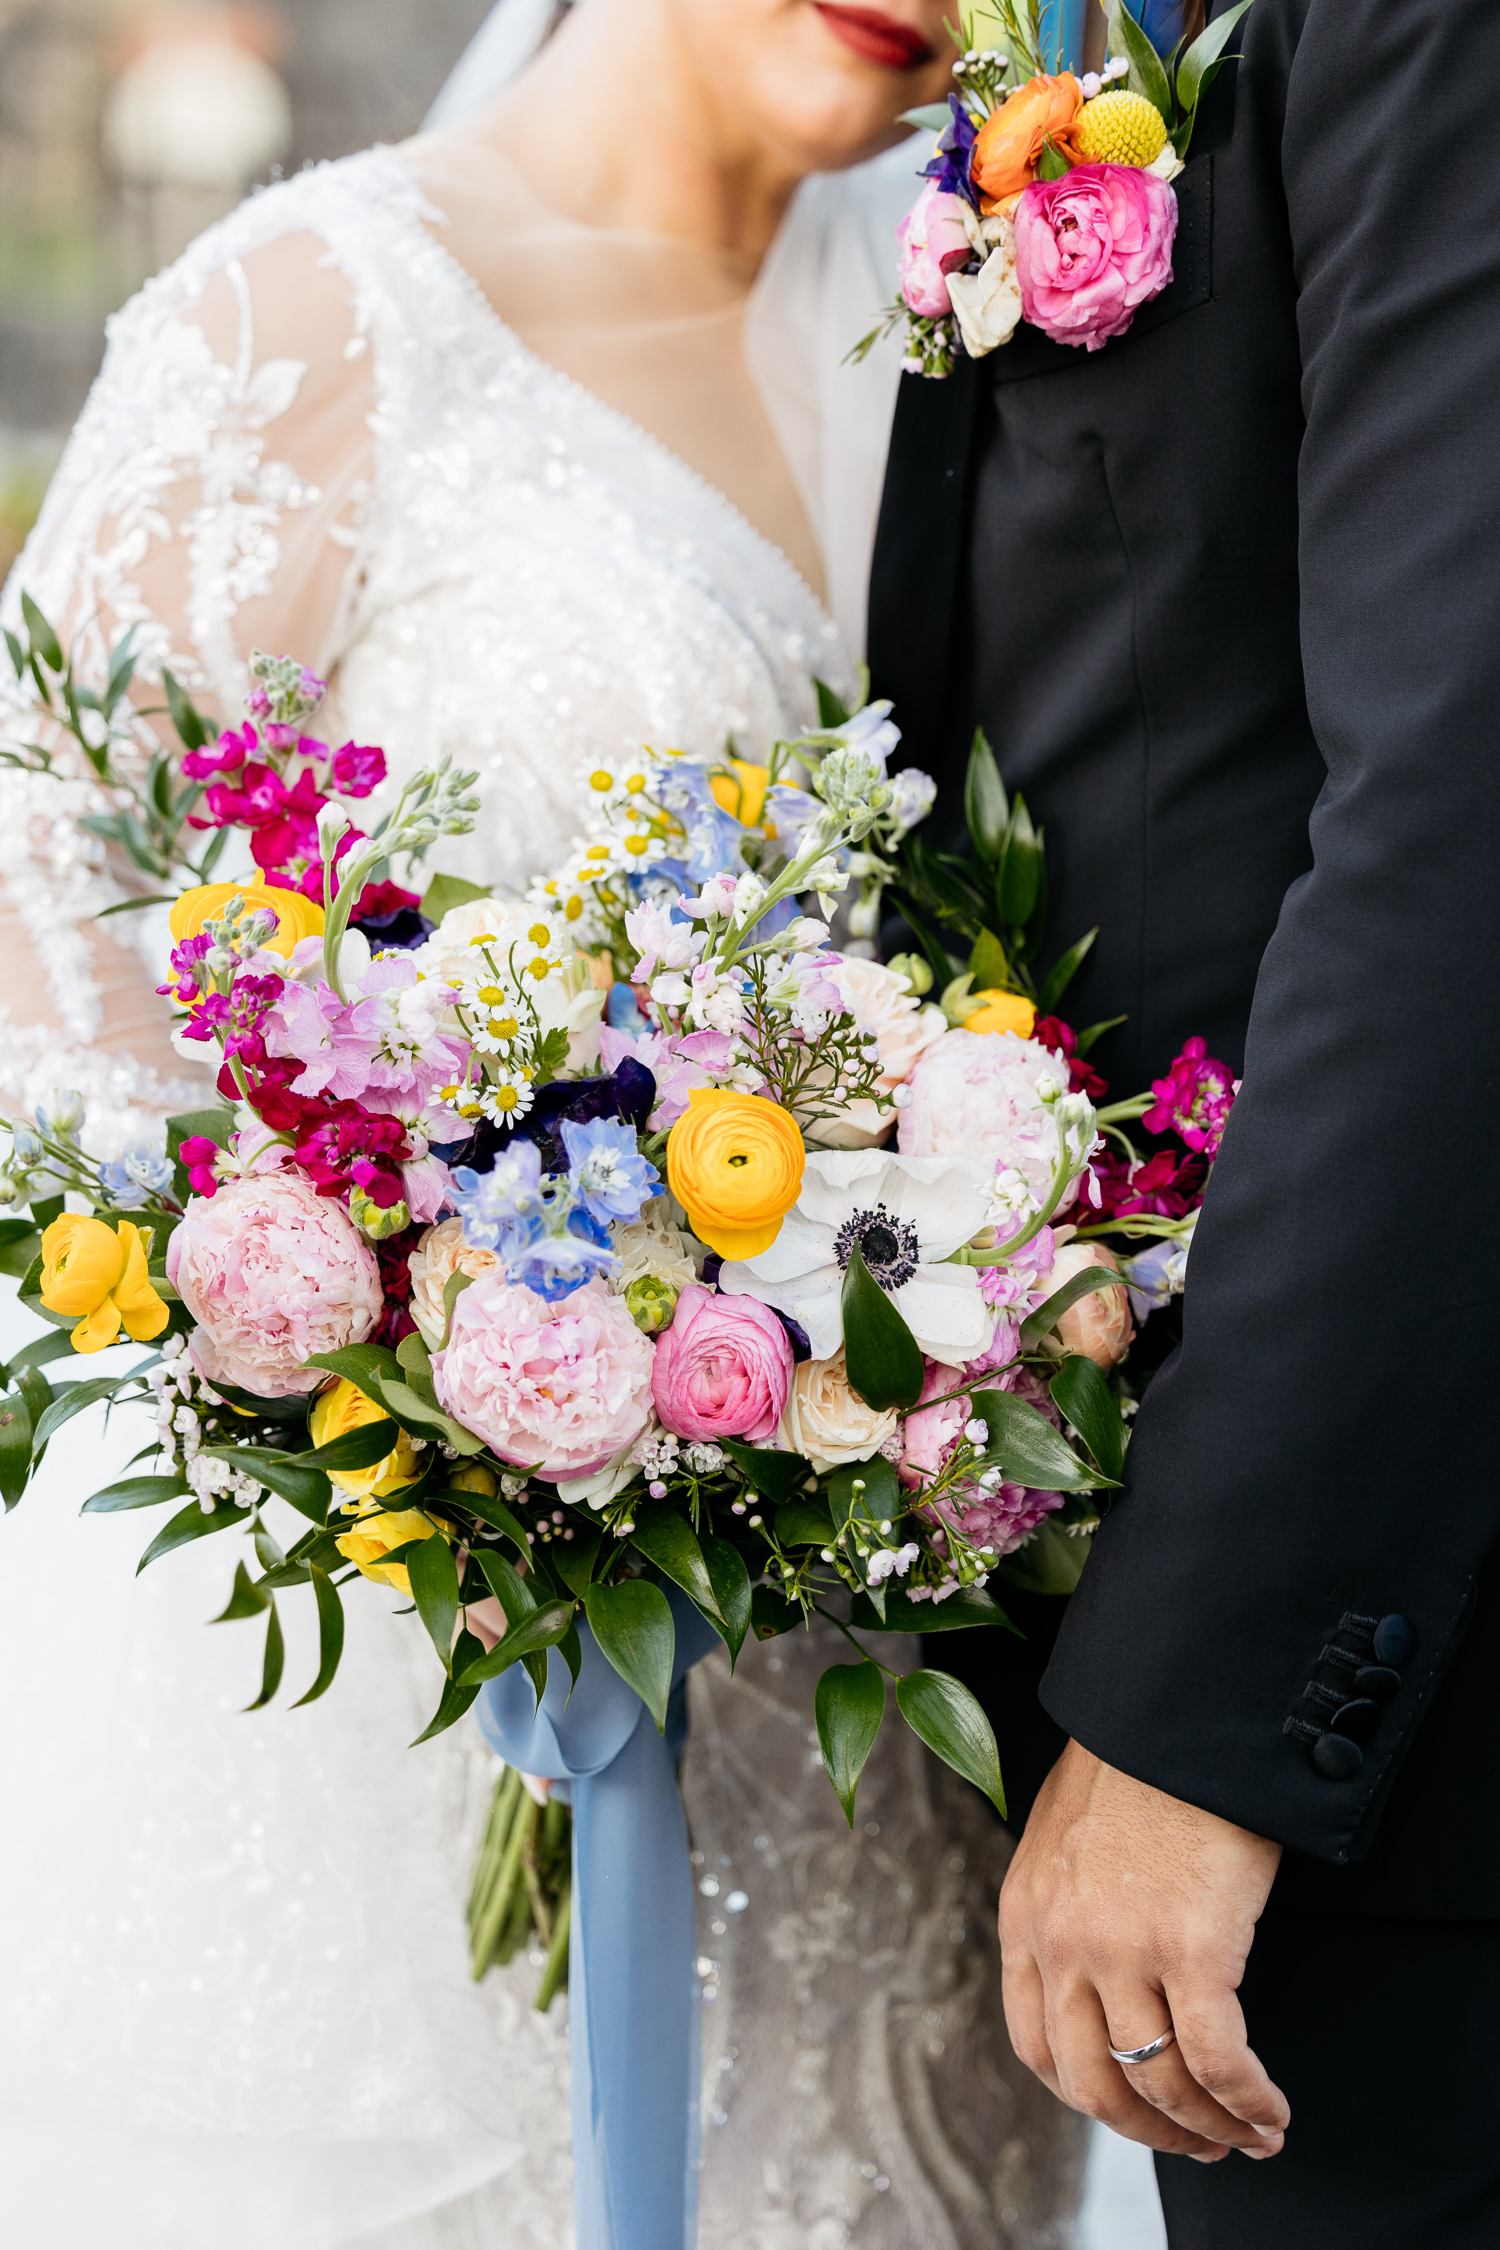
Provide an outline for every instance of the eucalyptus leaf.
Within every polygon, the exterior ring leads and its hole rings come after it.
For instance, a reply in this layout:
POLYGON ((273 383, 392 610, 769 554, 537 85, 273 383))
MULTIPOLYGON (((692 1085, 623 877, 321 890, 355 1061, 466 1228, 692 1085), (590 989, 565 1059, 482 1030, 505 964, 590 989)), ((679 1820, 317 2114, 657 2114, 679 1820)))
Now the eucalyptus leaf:
POLYGON ((993 1731, 981 1705, 968 1688, 946 1673, 921 1668, 897 1680, 897 1703, 906 1721, 931 1750, 987 1796, 1004 1819, 1006 1808, 998 1752, 993 1731))
POLYGON ((872 1276, 859 1245, 853 1246, 841 1289, 846 1371, 851 1388, 874 1412, 913 1406, 924 1388, 925 1368, 922 1353, 900 1311, 872 1276))
POLYGON ((211 739, 210 730, 191 699, 182 688, 170 670, 163 667, 161 677, 173 726, 187 751, 191 752, 206 746, 211 739))
POLYGON ((750 1624, 752 1609, 752 1593, 748 1569, 738 1549, 728 1540, 709 1534, 702 1538, 702 1550, 715 1595, 716 1613, 708 1613, 725 1640, 733 1670, 750 1624))
POLYGON ((21 594, 21 607, 33 654, 39 657, 56 675, 64 671, 64 661, 57 635, 31 596, 23 590, 21 594))
POLYGON ((1064 1416, 1078 1431, 1105 1476, 1118 1484, 1125 1467, 1126 1435, 1119 1404, 1099 1368, 1086 1356, 1075 1354, 1067 1357, 1049 1383, 1050 1396, 1064 1416))
POLYGON ((319 1699, 332 1683, 338 1668, 344 1644, 345 1620, 341 1596, 326 1573, 314 1565, 309 1567, 317 1603, 319 1627, 319 1668, 313 1684, 292 1707, 299 1708, 319 1699))
POLYGON ((857 1783, 878 1736, 885 1709, 885 1680, 879 1668, 867 1658, 862 1663, 831 1666, 822 1673, 815 1691, 815 1719, 824 1766, 852 1830, 857 1783))
POLYGON ((641 1580, 628 1580, 616 1585, 591 1585, 585 1604, 587 1619, 603 1655, 649 1708, 659 1733, 664 1731, 675 1649, 675 1629, 669 1604, 660 1589, 641 1580))

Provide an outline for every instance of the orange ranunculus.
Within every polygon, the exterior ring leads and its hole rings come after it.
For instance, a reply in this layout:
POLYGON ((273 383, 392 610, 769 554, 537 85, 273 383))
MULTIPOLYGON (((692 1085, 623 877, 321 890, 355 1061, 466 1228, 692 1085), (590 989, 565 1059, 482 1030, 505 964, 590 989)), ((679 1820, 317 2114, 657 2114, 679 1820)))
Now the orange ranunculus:
POLYGON ((324 929, 323 907, 293 891, 252 880, 240 883, 225 882, 195 887, 179 896, 168 917, 171 934, 179 943, 200 934, 206 922, 221 917, 229 900, 237 895, 243 899, 247 913, 269 908, 278 916, 278 926, 266 943, 268 949, 288 958, 297 943, 310 936, 321 936, 324 929))
POLYGON ((802 1136, 791 1114, 765 1097, 723 1089, 694 1088, 689 1095, 689 1107, 670 1130, 666 1155, 669 1186, 685 1211, 694 1234, 725 1259, 746 1259, 767 1250, 778 1236, 786 1212, 798 1198, 806 1163, 802 1136))
POLYGON ((729 761, 735 778, 731 780, 728 774, 721 772, 713 775, 710 785, 712 793, 719 806, 747 827, 754 828, 761 824, 770 777, 768 768, 733 758, 729 761))
POLYGON ((42 1234, 41 1302, 48 1311, 67 1317, 80 1316, 70 1338, 74 1349, 84 1354, 107 1348, 117 1342, 122 1325, 134 1341, 146 1342, 162 1332, 169 1318, 168 1307, 149 1279, 147 1257, 150 1232, 122 1219, 117 1232, 95 1217, 66 1213, 49 1224, 42 1234))
POLYGON ((971 178, 982 194, 986 216, 1021 192, 1033 179, 1046 141, 1071 163, 1078 161, 1071 138, 1084 102, 1081 84, 1071 71, 1055 76, 1040 74, 1014 91, 980 128, 972 153, 971 178))
POLYGON ((990 989, 971 995, 980 1004, 974 1012, 964 1016, 962 1029, 979 1034, 1012 1032, 1024 1039, 1029 1039, 1035 1026, 1037 1012, 1034 1004, 1023 995, 1000 989, 990 989))

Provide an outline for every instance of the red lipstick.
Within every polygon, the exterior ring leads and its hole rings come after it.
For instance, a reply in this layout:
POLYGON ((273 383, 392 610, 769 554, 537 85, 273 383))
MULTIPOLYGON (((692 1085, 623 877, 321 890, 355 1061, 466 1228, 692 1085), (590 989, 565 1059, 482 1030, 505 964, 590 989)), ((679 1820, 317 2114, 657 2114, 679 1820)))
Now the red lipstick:
POLYGON ((832 0, 815 0, 816 11, 831 33, 862 58, 888 70, 905 72, 933 61, 935 51, 918 32, 873 9, 832 4, 832 0))

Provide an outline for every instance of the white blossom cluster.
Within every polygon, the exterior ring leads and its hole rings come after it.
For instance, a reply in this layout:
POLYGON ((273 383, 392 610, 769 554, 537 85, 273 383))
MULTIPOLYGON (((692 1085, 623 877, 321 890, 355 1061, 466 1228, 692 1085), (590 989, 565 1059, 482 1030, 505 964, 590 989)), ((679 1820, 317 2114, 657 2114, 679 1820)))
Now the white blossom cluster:
POLYGON ((182 1475, 205 1513, 212 1514, 221 1497, 243 1506, 253 1505, 262 1498, 263 1486, 227 1461, 203 1453, 203 1410, 223 1405, 220 1396, 196 1372, 180 1334, 165 1338, 159 1362, 147 1372, 146 1381, 156 1397, 156 1419, 162 1473, 182 1475))

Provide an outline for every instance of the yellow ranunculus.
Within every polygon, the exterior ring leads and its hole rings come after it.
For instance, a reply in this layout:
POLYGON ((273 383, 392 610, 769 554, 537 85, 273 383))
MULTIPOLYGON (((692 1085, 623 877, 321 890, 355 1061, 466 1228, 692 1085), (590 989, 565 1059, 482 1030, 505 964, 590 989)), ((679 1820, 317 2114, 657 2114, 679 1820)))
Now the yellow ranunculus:
POLYGON ((747 827, 755 828, 761 824, 769 780, 769 768, 731 758, 734 780, 724 773, 714 774, 710 784, 713 795, 720 807, 747 827))
POLYGON ((324 909, 298 892, 254 881, 239 883, 219 883, 195 887, 179 896, 169 916, 169 929, 178 943, 200 934, 206 922, 221 917, 229 900, 237 895, 244 900, 247 913, 268 908, 278 916, 278 928, 266 942, 267 948, 288 958, 297 943, 310 936, 321 936, 324 929, 324 909))
POLYGON ((356 1564, 363 1576, 374 1582, 388 1584, 409 1597, 411 1593, 409 1572, 405 1563, 384 1564, 382 1558, 403 1545, 441 1535, 440 1528, 419 1509, 379 1512, 361 1516, 350 1530, 336 1537, 335 1543, 341 1554, 356 1564))
POLYGON ((989 989, 972 996, 981 1004, 975 1011, 964 1016, 962 1029, 976 1033, 1014 1032, 1023 1039, 1030 1037, 1035 1025, 1037 1012, 1034 1004, 1022 995, 998 989, 989 989))
POLYGON ((685 1210, 694 1235, 726 1259, 748 1259, 768 1249, 778 1236, 785 1213, 798 1198, 805 1167, 805 1151, 800 1131, 789 1113, 765 1097, 721 1089, 692 1089, 687 1110, 672 1128, 667 1145, 668 1184, 685 1210))
POLYGON ((122 1326, 135 1341, 146 1342, 160 1334, 169 1321, 168 1307, 149 1279, 147 1248, 150 1232, 122 1219, 117 1232, 100 1219, 65 1212, 45 1229, 42 1238, 41 1300, 47 1310, 66 1316, 80 1316, 71 1338, 74 1350, 87 1354, 115 1344, 122 1326))
MULTIPOLYGON (((373 1465, 360 1470, 328 1470, 330 1479, 357 1502, 386 1496, 415 1481, 421 1473, 421 1461, 406 1431, 398 1431, 394 1448, 373 1465)), ((323 1446, 359 1427, 384 1418, 384 1410, 345 1379, 340 1379, 315 1400, 310 1418, 310 1430, 314 1446, 323 1446)))

